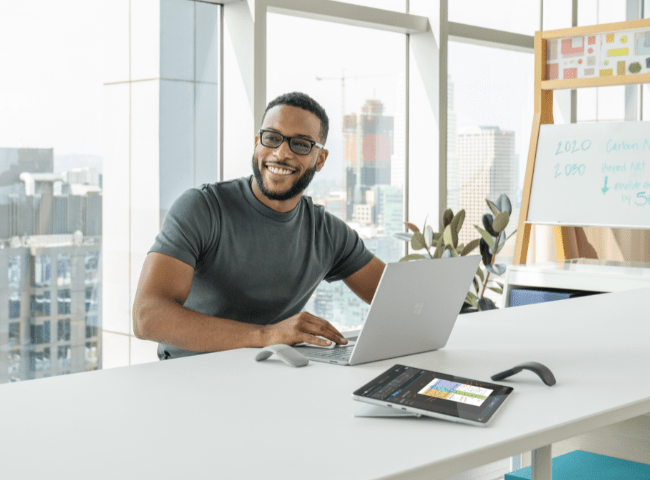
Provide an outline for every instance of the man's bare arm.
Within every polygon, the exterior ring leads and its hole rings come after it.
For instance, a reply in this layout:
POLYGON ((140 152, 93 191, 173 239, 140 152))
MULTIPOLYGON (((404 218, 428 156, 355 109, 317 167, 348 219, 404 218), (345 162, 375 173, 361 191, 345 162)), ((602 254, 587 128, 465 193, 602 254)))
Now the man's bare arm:
POLYGON ((344 280, 347 286, 358 296, 367 303, 370 304, 373 298, 379 282, 384 271, 385 265, 382 261, 375 257, 368 263, 368 264, 344 280))
POLYGON ((163 343, 182 349, 200 352, 217 351, 249 347, 260 347, 279 343, 292 344, 304 342, 320 345, 327 345, 325 341, 314 336, 319 335, 339 343, 344 343, 341 333, 327 322, 306 312, 302 312, 274 325, 262 326, 244 323, 232 320, 214 317, 195 312, 184 307, 192 285, 194 269, 183 262, 167 255, 153 252, 146 257, 138 285, 133 310, 133 326, 136 337, 163 343))

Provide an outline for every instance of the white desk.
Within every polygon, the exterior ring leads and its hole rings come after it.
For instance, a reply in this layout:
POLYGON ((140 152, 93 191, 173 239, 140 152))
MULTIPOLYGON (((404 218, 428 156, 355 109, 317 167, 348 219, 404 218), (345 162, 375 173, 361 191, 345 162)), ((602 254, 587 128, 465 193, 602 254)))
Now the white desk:
POLYGON ((461 316, 446 348, 439 351, 353 367, 314 363, 295 370, 275 360, 256 364, 250 349, 0 386, 0 456, 3 479, 49 478, 146 479, 186 478, 261 479, 373 479, 378 478, 439 479, 533 449, 543 457, 554 442, 650 412, 650 362, 648 308, 649 290, 609 294, 461 316), (397 362, 485 380, 498 371, 530 359, 549 365, 558 380, 554 387, 546 387, 532 372, 522 372, 508 382, 516 391, 487 428, 481 428, 426 418, 354 418, 353 413, 363 405, 350 399, 351 392, 397 362))

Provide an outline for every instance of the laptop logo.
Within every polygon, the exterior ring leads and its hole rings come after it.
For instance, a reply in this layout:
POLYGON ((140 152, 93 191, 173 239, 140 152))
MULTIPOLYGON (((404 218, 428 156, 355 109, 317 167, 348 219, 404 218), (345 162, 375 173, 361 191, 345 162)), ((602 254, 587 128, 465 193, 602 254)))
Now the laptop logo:
POLYGON ((424 307, 424 302, 419 302, 415 304, 413 312, 413 315, 419 315, 421 314, 424 307))

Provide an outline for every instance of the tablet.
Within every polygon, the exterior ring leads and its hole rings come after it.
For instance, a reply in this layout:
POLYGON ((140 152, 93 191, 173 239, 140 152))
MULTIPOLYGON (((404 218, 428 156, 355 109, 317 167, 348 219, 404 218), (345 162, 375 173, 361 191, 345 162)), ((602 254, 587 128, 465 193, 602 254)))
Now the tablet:
POLYGON ((468 424, 486 426, 514 389, 510 387, 397 364, 392 367, 353 393, 353 399, 360 401, 407 411, 415 414, 434 417, 468 424))

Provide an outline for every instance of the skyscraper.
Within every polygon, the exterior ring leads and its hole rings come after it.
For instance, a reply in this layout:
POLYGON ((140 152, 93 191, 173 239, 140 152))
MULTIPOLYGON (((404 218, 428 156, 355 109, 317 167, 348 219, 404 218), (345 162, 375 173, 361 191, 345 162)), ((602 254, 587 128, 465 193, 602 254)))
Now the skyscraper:
POLYGON ((0 305, 6 305, 0 312, 0 347, 4 353, 0 357, 0 383, 52 376, 101 368, 101 223, 102 205, 99 175, 95 169, 80 169, 60 174, 53 173, 53 149, 0 149, 0 169, 2 173, 0 185, 0 305))
POLYGON ((366 192, 376 185, 391 185, 391 156, 393 152, 393 117, 383 116, 383 103, 378 100, 367 100, 363 107, 360 115, 355 114, 345 115, 343 120, 344 148, 344 181, 347 198, 346 211, 346 221, 353 220, 354 205, 367 205, 366 192))
MULTIPOLYGON (((465 223, 469 226, 476 225, 481 225, 481 218, 484 213, 488 213, 488 208, 484 199, 488 198, 494 201, 502 194, 506 194, 513 200, 517 192, 518 167, 515 156, 515 140, 513 131, 503 131, 498 127, 479 126, 461 129, 457 138, 457 144, 459 160, 459 207, 465 209, 466 215, 465 223)), ((478 237, 478 232, 472 227, 466 227, 461 230, 459 242, 464 243, 478 237)))

